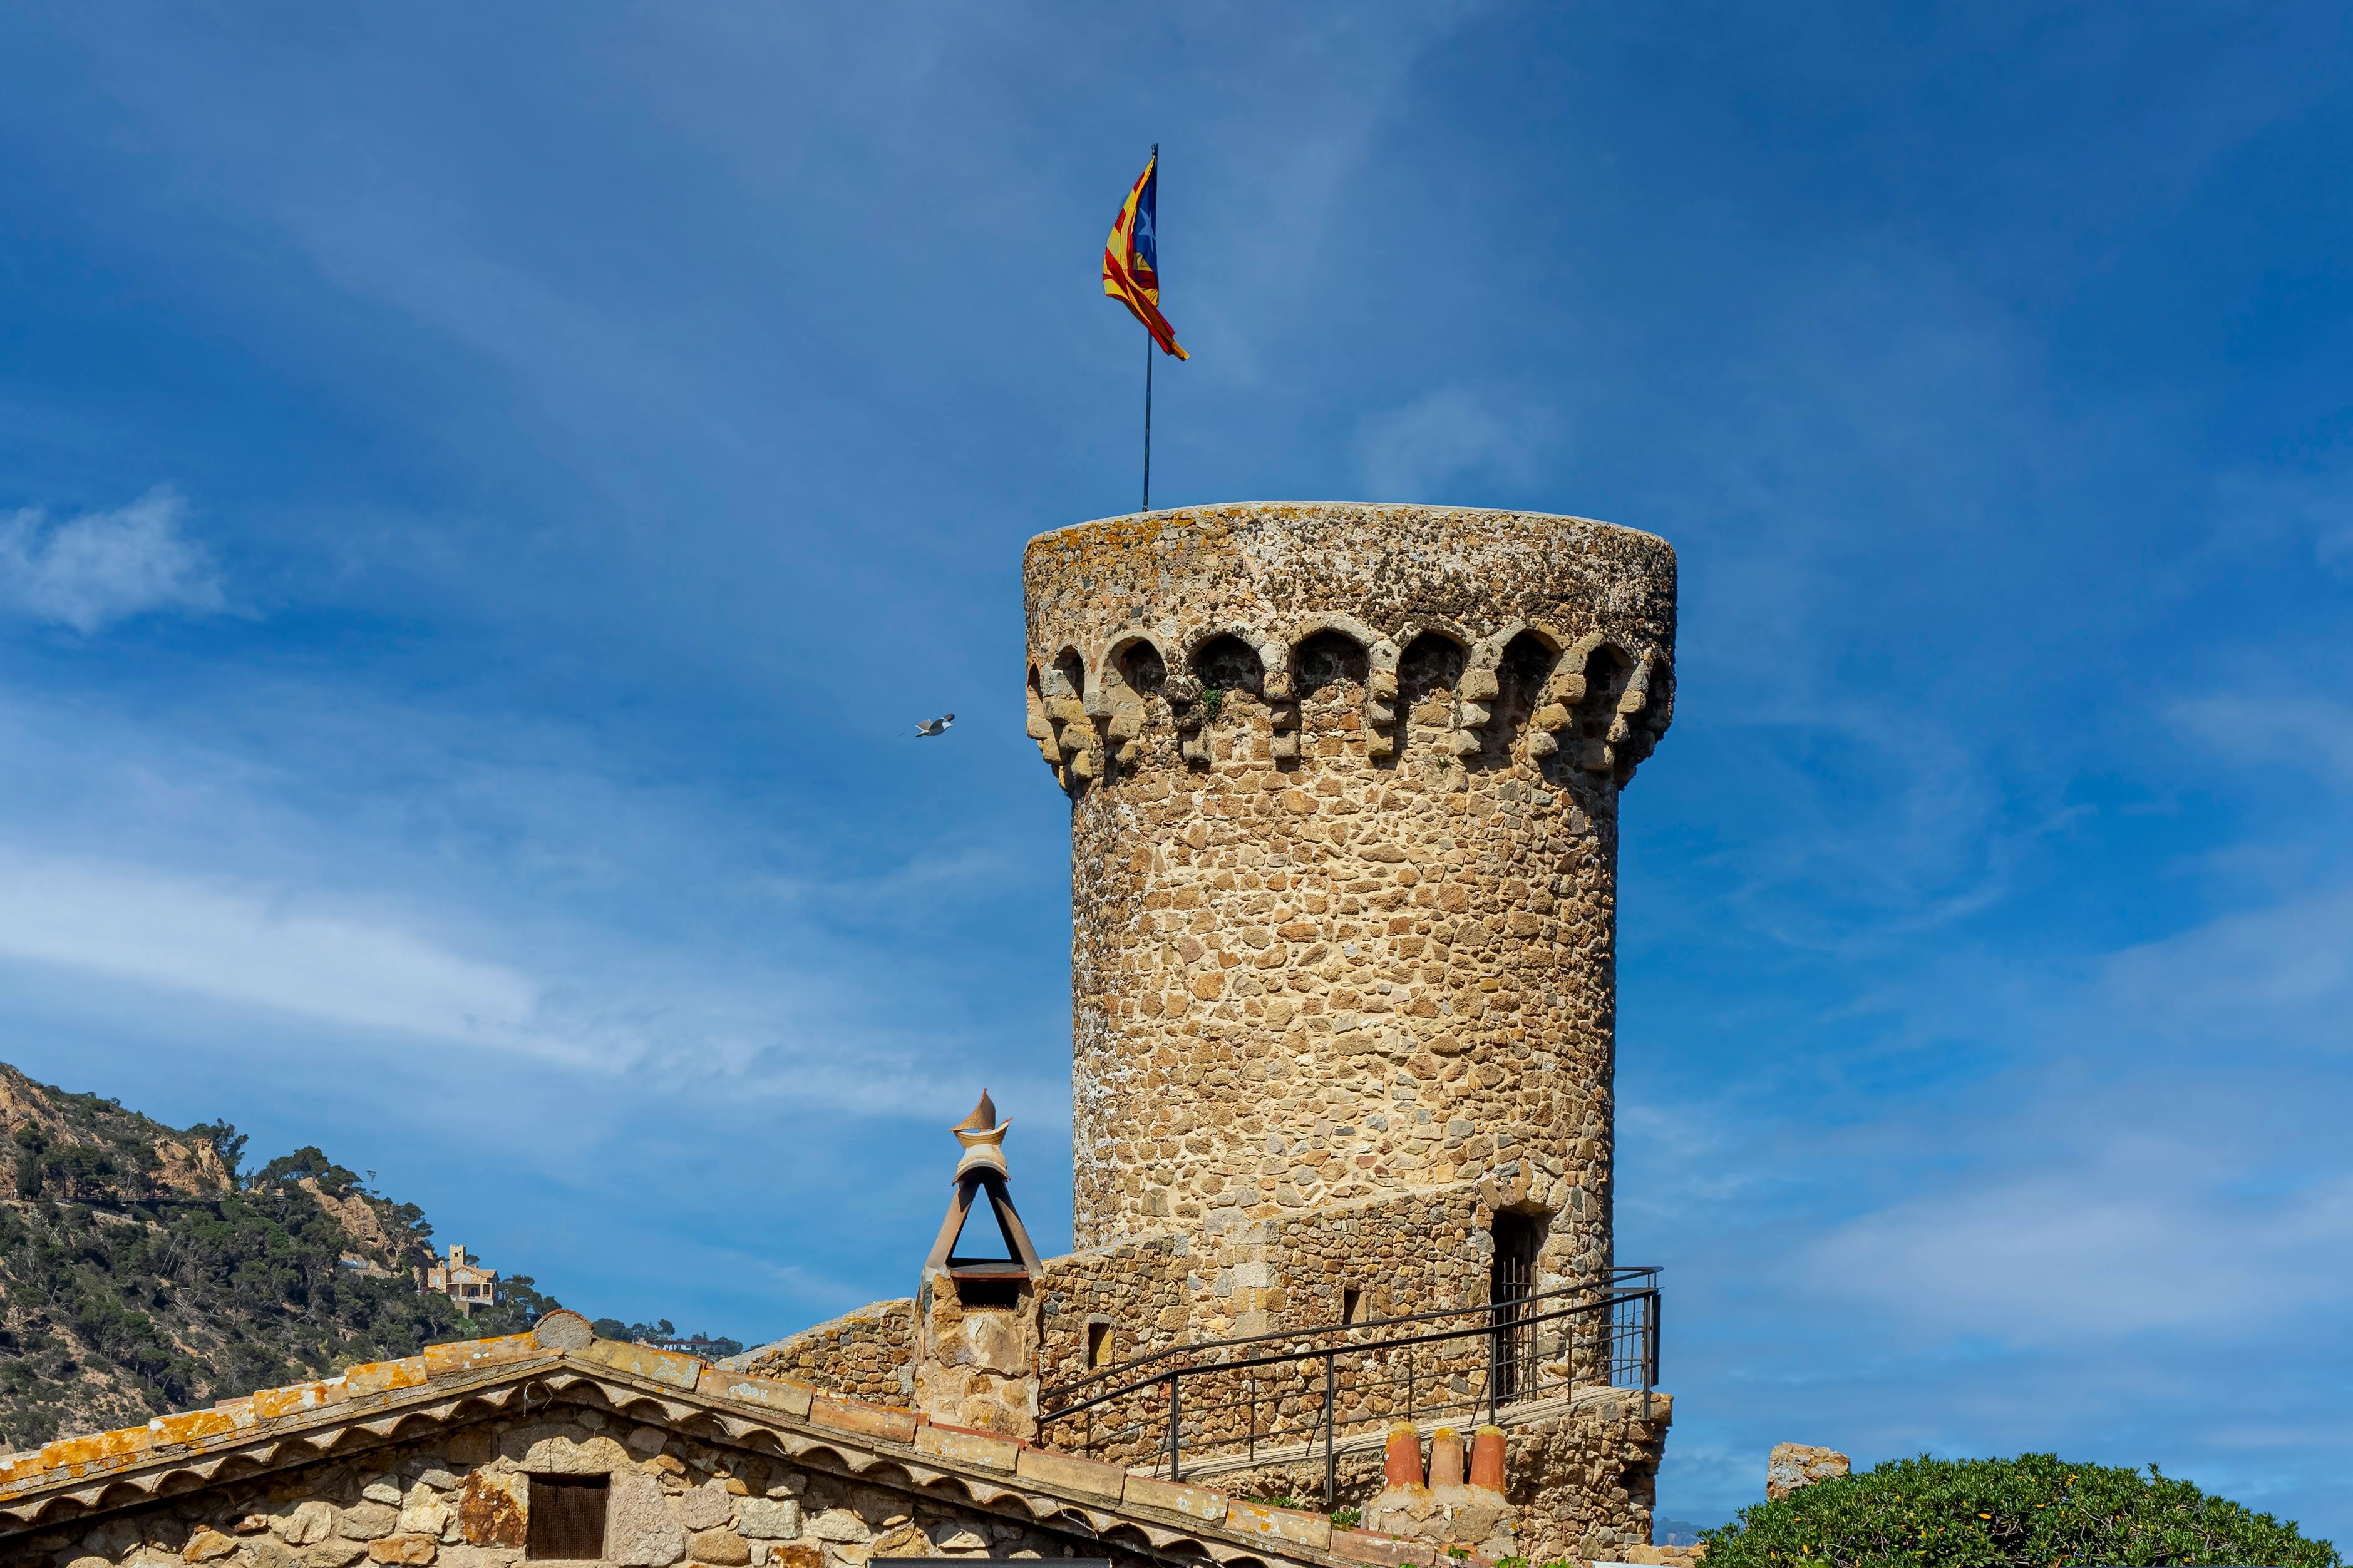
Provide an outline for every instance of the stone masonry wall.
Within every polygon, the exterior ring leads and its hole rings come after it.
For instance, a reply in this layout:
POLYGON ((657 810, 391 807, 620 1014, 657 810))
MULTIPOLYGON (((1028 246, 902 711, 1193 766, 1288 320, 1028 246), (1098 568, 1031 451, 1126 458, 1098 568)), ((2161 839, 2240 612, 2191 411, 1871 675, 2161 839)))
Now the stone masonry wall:
POLYGON ((1634 1395, 1580 1409, 1576 1418, 1513 1429, 1509 1438, 1506 1498, 1517 1511, 1515 1531, 1521 1554, 1538 1563, 1563 1556, 1623 1560, 1628 1550, 1651 1544, 1656 1479, 1672 1406, 1663 1395, 1652 1398, 1647 1416, 1641 1396, 1634 1395))
POLYGON ((1016 1287, 1012 1300, 966 1300, 965 1289, 946 1268, 928 1269, 918 1300, 918 1342, 913 1374, 914 1407, 934 1422, 1027 1439, 1037 1435, 1040 1311, 1033 1281, 1016 1287))
POLYGON ((915 1333, 913 1299, 903 1298, 873 1303, 788 1337, 729 1358, 724 1364, 759 1375, 804 1383, 823 1391, 902 1404, 913 1394, 915 1333))
POLYGON ((533 1475, 608 1477, 605 1562, 628 1568, 661 1568, 686 1562, 724 1568, 860 1568, 872 1556, 1062 1558, 1075 1549, 1100 1557, 1103 1544, 1009 1521, 979 1510, 906 1496, 772 1457, 691 1439, 588 1408, 558 1405, 529 1420, 490 1422, 290 1472, 215 1487, 109 1518, 81 1530, 5 1542, 6 1561, 31 1568, 149 1568, 205 1563, 221 1568, 351 1568, 362 1564, 432 1564, 438 1568, 506 1568, 523 1561, 533 1475))
POLYGON ((1261 505, 1112 519, 1035 539, 1026 553, 1032 732, 1073 801, 1075 1233, 1083 1247, 1168 1227, 1213 1231, 1401 1190, 1500 1177, 1552 1220, 1543 1267, 1556 1277, 1598 1279, 1610 1264, 1616 796, 1671 711, 1674 576, 1672 551, 1652 537, 1577 519, 1419 508, 1261 505))
POLYGON ((1089 1326, 1101 1321, 1111 1330, 1110 1361, 1123 1362, 1176 1343, 1338 1322, 1345 1289, 1358 1289, 1358 1321, 1485 1302, 1492 1211, 1478 1184, 1464 1183, 1430 1191, 1388 1195, 1198 1233, 1164 1231, 1047 1260, 1041 1283, 1044 1316, 1043 1372, 1049 1384, 1080 1376, 1086 1366, 1089 1326))

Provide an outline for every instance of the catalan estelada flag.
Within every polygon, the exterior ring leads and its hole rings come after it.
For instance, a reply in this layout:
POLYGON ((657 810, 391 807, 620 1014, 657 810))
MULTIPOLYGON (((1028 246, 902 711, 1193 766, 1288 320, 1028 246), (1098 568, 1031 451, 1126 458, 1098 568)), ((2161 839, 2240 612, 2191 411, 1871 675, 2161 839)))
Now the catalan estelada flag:
POLYGON ((1124 304, 1165 353, 1185 360, 1190 357, 1174 337, 1173 330, 1158 309, 1159 289, 1156 269, 1156 149, 1124 202, 1106 243, 1103 264, 1103 292, 1124 304))

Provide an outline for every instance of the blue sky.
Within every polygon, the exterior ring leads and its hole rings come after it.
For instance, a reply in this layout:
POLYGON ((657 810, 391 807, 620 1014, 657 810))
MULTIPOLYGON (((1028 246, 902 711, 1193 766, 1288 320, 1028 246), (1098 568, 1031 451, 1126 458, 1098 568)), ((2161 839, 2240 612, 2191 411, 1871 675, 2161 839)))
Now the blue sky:
POLYGON ((2176 1472, 2341 1539, 2353 1534, 2353 1159, 2343 1127, 2353 1088, 2353 21, 2340 6, 1175 7, 353 7, 311 4, 13 8, 0 29, 0 1059, 183 1123, 227 1115, 265 1154, 312 1141, 575 1306, 763 1339, 909 1286, 944 1197, 952 1122, 987 1082, 1013 1121, 1017 1192, 1043 1245, 1067 1244, 1067 814, 1020 727, 1020 542, 1134 504, 1141 333, 1095 287, 1096 247, 1148 144, 1161 142, 1163 301, 1195 358, 1156 378, 1155 498, 1416 500, 1578 512, 1656 531, 1682 552, 1678 721, 1625 801, 1620 1257, 1667 1267, 1668 1515, 1713 1521, 1758 1496, 1773 1441, 1826 1442, 1859 1458, 2043 1450, 2176 1472), (912 721, 949 709, 957 730, 918 747, 912 721))

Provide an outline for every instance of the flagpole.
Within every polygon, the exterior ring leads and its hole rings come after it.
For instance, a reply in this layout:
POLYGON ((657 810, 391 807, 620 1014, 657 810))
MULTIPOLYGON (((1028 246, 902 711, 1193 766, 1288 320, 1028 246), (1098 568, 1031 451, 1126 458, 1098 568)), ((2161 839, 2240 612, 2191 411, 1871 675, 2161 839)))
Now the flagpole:
MULTIPOLYGON (((1148 326, 1146 331, 1146 383, 1145 405, 1145 429, 1142 510, 1149 512, 1149 468, 1153 360, 1155 342, 1148 326)), ((1156 185, 1156 163, 1158 144, 1155 143, 1152 148, 1151 163, 1156 185)), ((1155 238, 1156 250, 1156 211, 1155 238)))

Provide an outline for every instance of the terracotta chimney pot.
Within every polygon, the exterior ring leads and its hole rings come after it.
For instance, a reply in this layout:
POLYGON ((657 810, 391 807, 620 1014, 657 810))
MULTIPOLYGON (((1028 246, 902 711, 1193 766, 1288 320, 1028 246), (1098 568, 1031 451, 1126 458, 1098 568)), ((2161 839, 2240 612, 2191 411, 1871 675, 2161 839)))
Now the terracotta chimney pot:
POLYGON ((1441 1427, 1435 1432, 1431 1440, 1429 1481, 1431 1488, 1460 1487, 1465 1483, 1464 1447, 1461 1437, 1452 1428, 1441 1427))
POLYGON ((1421 1447, 1418 1430, 1412 1424, 1399 1423, 1390 1426, 1388 1436, 1384 1464, 1384 1488, 1419 1487, 1424 1484, 1421 1447))
POLYGON ((1505 1489, 1505 1435, 1499 1426, 1482 1425, 1475 1433, 1472 1446, 1469 1485, 1500 1493, 1505 1489))

